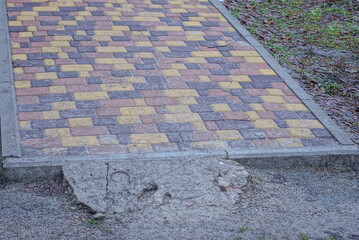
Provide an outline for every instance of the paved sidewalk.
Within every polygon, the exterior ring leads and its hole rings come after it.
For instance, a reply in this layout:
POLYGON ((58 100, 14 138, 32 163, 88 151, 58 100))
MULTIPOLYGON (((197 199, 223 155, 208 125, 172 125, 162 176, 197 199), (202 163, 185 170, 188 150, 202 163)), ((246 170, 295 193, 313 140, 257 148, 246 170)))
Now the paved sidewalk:
POLYGON ((116 0, 6 0, 11 43, 22 156, 77 155, 114 154, 158 152, 172 152, 194 149, 243 149, 282 148, 339 145, 330 133, 267 64, 254 48, 244 40, 217 9, 208 0, 116 0))

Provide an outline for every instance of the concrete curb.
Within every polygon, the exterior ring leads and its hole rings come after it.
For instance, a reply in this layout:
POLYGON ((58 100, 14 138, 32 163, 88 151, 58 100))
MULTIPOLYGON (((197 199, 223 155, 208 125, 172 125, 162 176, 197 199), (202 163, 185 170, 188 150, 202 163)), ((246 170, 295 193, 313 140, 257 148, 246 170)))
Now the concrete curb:
POLYGON ((0 4, 0 51, 0 115, 1 141, 1 148, 3 157, 21 157, 20 144, 20 139, 19 135, 18 126, 15 95, 13 74, 12 65, 12 60, 10 40, 8 26, 8 22, 7 18, 5 1, 1 1, 0 4))
POLYGON ((312 99, 300 86, 284 69, 270 53, 265 49, 263 45, 258 42, 240 23, 236 18, 232 16, 230 12, 217 0, 209 0, 222 14, 228 21, 245 39, 249 44, 253 46, 266 62, 288 86, 302 101, 307 107, 318 119, 327 129, 340 144, 345 145, 355 145, 351 140, 336 124, 312 99))
POLYGON ((268 149, 234 150, 194 151, 172 152, 137 154, 126 154, 91 156, 65 156, 22 158, 7 158, 4 162, 4 170, 3 174, 8 180, 15 181, 33 181, 41 179, 50 179, 60 174, 62 170, 62 166, 75 163, 103 163, 123 161, 135 161, 140 158, 143 161, 169 161, 175 159, 179 161, 190 157, 199 159, 208 158, 220 158, 233 160, 247 166, 270 168, 287 168, 310 167, 325 167, 339 165, 349 166, 356 170, 359 170, 359 152, 357 146, 334 146, 332 147, 314 147, 281 149, 268 149))

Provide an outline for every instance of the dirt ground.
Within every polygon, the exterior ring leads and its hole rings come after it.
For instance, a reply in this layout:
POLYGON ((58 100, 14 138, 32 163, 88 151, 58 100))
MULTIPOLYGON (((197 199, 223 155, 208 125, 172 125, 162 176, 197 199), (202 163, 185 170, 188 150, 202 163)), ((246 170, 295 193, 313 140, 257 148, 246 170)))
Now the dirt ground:
POLYGON ((338 240, 342 239, 359 240, 359 173, 347 168, 321 169, 281 170, 246 168, 251 175, 251 183, 234 208, 224 212, 217 212, 216 208, 212 208, 212 213, 198 209, 192 209, 190 205, 183 209, 172 209, 168 207, 150 208, 140 212, 133 212, 122 215, 114 215, 108 216, 103 220, 94 220, 92 214, 84 207, 77 204, 66 185, 59 179, 45 182, 25 184, 2 183, 0 187, 0 239, 144 239, 237 239, 296 239, 300 240, 313 239, 338 240))

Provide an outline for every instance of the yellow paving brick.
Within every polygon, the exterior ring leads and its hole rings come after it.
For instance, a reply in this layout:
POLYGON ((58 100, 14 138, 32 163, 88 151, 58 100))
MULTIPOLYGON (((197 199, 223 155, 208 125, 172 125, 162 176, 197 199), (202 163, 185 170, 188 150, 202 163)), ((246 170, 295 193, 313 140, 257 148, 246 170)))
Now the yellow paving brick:
POLYGON ((230 107, 226 104, 211 104, 212 109, 216 112, 227 112, 231 111, 230 107))
POLYGON ((15 74, 23 74, 24 72, 23 73, 23 68, 13 68, 14 75, 15 74))
POLYGON ((169 97, 193 97, 198 96, 198 94, 196 90, 192 89, 166 89, 168 90, 164 90, 164 94, 169 97))
POLYGON ((137 42, 137 45, 143 47, 151 47, 152 45, 152 43, 148 41, 149 42, 137 42))
POLYGON ((37 80, 50 79, 57 79, 57 74, 54 72, 49 72, 45 73, 36 73, 35 75, 37 80))
POLYGON ((280 146, 285 147, 302 147, 303 145, 301 141, 299 140, 301 139, 293 138, 279 138, 281 139, 276 139, 277 142, 280 146))
POLYGON ((96 36, 92 36, 93 41, 111 41, 111 36, 107 36, 95 35, 96 36))
POLYGON ((281 91, 283 90, 277 89, 265 89, 270 95, 277 96, 281 96, 286 95, 281 91))
POLYGON ((49 2, 48 5, 50 6, 65 7, 71 7, 75 6, 75 2, 74 4, 75 1, 71 2, 60 1, 58 2, 49 2))
POLYGON ((229 51, 232 56, 237 57, 258 57, 261 56, 257 53, 259 52, 253 51, 229 51))
POLYGON ((41 48, 42 52, 53 53, 61 53, 62 51, 61 47, 43 47, 41 48))
POLYGON ((117 64, 127 64, 127 61, 125 59, 121 58, 97 58, 95 59, 96 63, 101 64, 112 64, 110 65, 117 64))
POLYGON ((53 138, 61 137, 59 138, 64 137, 69 137, 71 136, 70 131, 68 128, 56 128, 54 129, 45 129, 44 132, 46 136, 55 137, 53 138))
POLYGON ((254 111, 248 111, 246 112, 245 112, 249 119, 251 120, 260 119, 259 115, 254 111))
POLYGON ((16 48, 20 48, 20 43, 15 42, 11 42, 11 46, 13 49, 16 48))
POLYGON ((50 45, 54 47, 66 47, 70 46, 70 43, 65 41, 54 41, 50 42, 50 45))
POLYGON ((305 128, 291 128, 287 129, 289 133, 292 137, 299 138, 310 138, 315 137, 310 130, 311 129, 305 128))
POLYGON ((94 136, 82 136, 80 137, 65 137, 61 138, 61 145, 64 147, 75 147, 88 146, 97 145, 99 144, 96 137, 94 136))
POLYGON ((176 64, 171 64, 171 69, 178 70, 183 70, 188 68, 183 64, 175 63, 176 64))
POLYGON ((19 128, 22 130, 30 130, 32 129, 31 125, 31 121, 19 121, 19 128))
POLYGON ((124 35, 122 31, 94 31, 96 35, 101 36, 122 36, 124 35))
POLYGON ((169 10, 174 13, 184 13, 188 11, 186 9, 178 8, 174 8, 169 10))
POLYGON ((154 28, 158 31, 181 31, 179 32, 183 31, 183 28, 180 26, 157 26, 154 28))
POLYGON ((92 121, 92 119, 90 118, 72 118, 68 119, 70 127, 80 127, 93 126, 92 121))
POLYGON ((58 21, 58 24, 61 25, 67 26, 68 25, 77 25, 77 22, 75 21, 58 21))
POLYGON ((199 51, 195 52, 191 52, 194 57, 223 57, 221 53, 218 51, 199 51))
POLYGON ((239 140, 243 139, 243 138, 238 131, 234 130, 218 130, 214 132, 218 137, 218 139, 223 140, 239 140))
POLYGON ((15 81, 14 84, 15 84, 15 88, 30 88, 30 81, 15 81))
POLYGON ((295 128, 323 128, 322 124, 317 120, 299 119, 289 119, 284 121, 290 126, 288 127, 295 128))
POLYGON ((44 64, 48 66, 52 66, 55 65, 55 61, 52 59, 45 59, 44 62, 44 64))
POLYGON ((208 20, 204 17, 189 17, 187 18, 191 21, 206 21, 208 20))
POLYGON ((13 54, 12 56, 12 60, 18 60, 23 61, 27 60, 27 55, 25 54, 13 54))
POLYGON ((155 49, 159 52, 171 52, 171 51, 168 47, 164 46, 160 46, 162 47, 155 47, 155 49))
POLYGON ((171 123, 186 122, 194 122, 201 121, 199 114, 195 113, 180 113, 178 114, 165 114, 164 117, 166 121, 167 122, 171 123))
POLYGON ((125 52, 127 51, 126 48, 122 47, 96 47, 97 52, 107 53, 120 52, 125 52))
POLYGON ((55 94, 57 94, 66 93, 67 91, 65 86, 50 86, 49 89, 50 93, 55 94))
POLYGON ((245 60, 249 63, 265 63, 264 59, 261 57, 244 57, 245 60))
POLYGON ((42 119, 60 119, 59 112, 57 111, 45 111, 41 113, 42 115, 42 119))
POLYGON ((80 78, 84 78, 91 77, 89 73, 89 71, 79 71, 78 73, 80 78))
POLYGON ((33 16, 19 16, 18 15, 17 20, 22 21, 35 21, 35 17, 33 16))
MULTIPOLYGON (((157 17, 143 17, 137 16, 136 18, 136 16, 132 18, 133 21, 146 22, 160 22, 161 20, 157 17)), ((157 29, 155 30, 162 31, 168 31, 166 30, 161 30, 157 29)), ((181 31, 183 30, 178 30, 181 31)))
POLYGON ((136 52, 135 54, 134 52, 134 57, 139 58, 154 58, 154 57, 153 53, 149 52, 136 52))
POLYGON ((76 92, 78 93, 74 93, 74 96, 75 100, 95 100, 108 99, 108 95, 107 92, 76 92))
POLYGON ((199 81, 206 82, 211 82, 210 78, 207 76, 199 76, 197 77, 201 80, 199 81))
POLYGON ((206 39, 202 36, 195 36, 187 35, 186 38, 188 41, 203 41, 206 39))
POLYGON ((118 144, 118 140, 116 136, 114 135, 105 135, 103 136, 98 136, 98 140, 101 145, 111 145, 118 144))
POLYGON ((192 124, 196 131, 208 131, 206 127, 203 122, 192 122, 192 124))
POLYGON ((179 97, 177 98, 180 104, 186 105, 197 104, 197 102, 195 98, 193 97, 179 97))
POLYGON ((27 29, 29 32, 33 32, 37 31, 37 27, 35 26, 28 26, 27 29))
POLYGON ((250 105, 254 111, 265 111, 265 110, 261 104, 257 103, 252 103, 254 104, 250 104, 250 105))
POLYGON ((64 52, 60 52, 59 54, 58 52, 58 57, 62 59, 68 59, 69 58, 68 54, 64 52))
POLYGON ((131 153, 138 153, 136 154, 142 153, 146 153, 153 152, 153 150, 151 144, 127 144, 127 150, 131 153))
POLYGON ((192 142, 191 145, 193 148, 202 149, 224 149, 228 148, 228 143, 225 141, 199 141, 197 142, 192 142))
POLYGON ((54 41, 72 41, 73 40, 72 36, 53 36, 54 41))
POLYGON ((251 82, 251 80, 248 76, 244 75, 232 75, 231 74, 230 79, 236 82, 251 82))
POLYGON ((113 67, 114 65, 114 70, 135 70, 135 68, 133 64, 114 64, 113 67))
POLYGON ((119 116, 116 118, 118 123, 122 125, 123 124, 140 124, 141 122, 140 118, 138 117, 140 116, 136 116, 133 115, 129 116, 119 116))
POLYGON ((22 26, 22 22, 20 21, 8 21, 8 25, 11 26, 22 26))
POLYGON ((106 91, 126 91, 133 90, 133 89, 132 85, 127 83, 122 83, 124 84, 101 84, 100 86, 101 90, 106 91))
POLYGON ((260 97, 264 102, 269 103, 285 103, 284 99, 280 96, 260 96, 260 97))
POLYGON ((276 75, 276 73, 271 69, 259 69, 260 73, 264 75, 276 75))
POLYGON ((284 104, 286 108, 290 111, 308 111, 308 110, 305 105, 301 104, 284 104))
POLYGON ((154 144, 167 143, 169 142, 167 138, 166 134, 162 133, 154 133, 152 134, 132 134, 130 137, 132 143, 139 144, 154 144))
POLYGON ((144 77, 139 77, 135 76, 137 77, 126 77, 122 78, 124 79, 124 82, 129 83, 146 83, 146 81, 144 77))
POLYGON ((207 60, 205 58, 201 57, 192 57, 186 60, 190 63, 207 63, 207 60))
POLYGON ((237 82, 218 82, 218 83, 222 89, 238 89, 242 88, 240 84, 237 82))
POLYGON ((144 100, 145 99, 139 98, 134 99, 132 100, 136 107, 137 106, 146 106, 147 105, 144 100))
POLYGON ((186 42, 180 41, 166 41, 166 45, 169 46, 188 46, 184 43, 186 42))
POLYGON ((77 65, 61 65, 61 71, 92 71, 93 69, 92 65, 86 64, 87 65, 83 64, 79 64, 77 65))
POLYGON ((166 106, 166 109, 168 113, 191 113, 191 112, 190 108, 186 105, 168 105, 170 106, 166 106))
POLYGON ((174 70, 170 69, 171 70, 162 70, 162 72, 164 75, 165 76, 180 76, 180 74, 178 70, 174 70))
POLYGON ((201 22, 197 21, 186 21, 182 23, 186 26, 202 26, 201 22))
POLYGON ((137 115, 150 115, 155 114, 155 111, 153 107, 124 107, 120 108, 121 115, 132 115, 130 116, 137 115))
POLYGON ((50 12, 58 12, 59 10, 59 8, 57 7, 41 6, 35 6, 34 8, 33 6, 33 11, 39 12, 43 11, 50 12))
POLYGON ((76 109, 76 107, 75 102, 69 101, 64 101, 62 102, 53 102, 52 105, 53 110, 59 111, 62 110, 67 110, 76 109))
POLYGON ((269 119, 258 119, 252 122, 252 124, 257 128, 265 129, 268 128, 276 128, 278 127, 276 123, 273 120, 269 119))

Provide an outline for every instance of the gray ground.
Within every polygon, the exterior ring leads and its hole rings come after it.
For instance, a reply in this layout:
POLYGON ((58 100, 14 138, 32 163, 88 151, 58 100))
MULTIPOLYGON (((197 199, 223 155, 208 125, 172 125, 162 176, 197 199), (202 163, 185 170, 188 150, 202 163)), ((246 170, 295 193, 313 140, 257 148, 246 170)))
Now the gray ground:
POLYGON ((251 183, 248 188, 241 196, 240 200, 233 209, 224 210, 215 206, 202 209, 194 209, 190 204, 183 207, 175 209, 166 204, 127 213, 108 216, 103 220, 95 221, 87 209, 76 204, 68 189, 59 178, 48 182, 25 184, 1 184, 0 191, 0 239, 7 239, 147 239, 289 239, 297 239, 301 240, 310 239, 359 239, 359 173, 345 168, 325 169, 277 170, 246 168, 252 177, 251 183))

